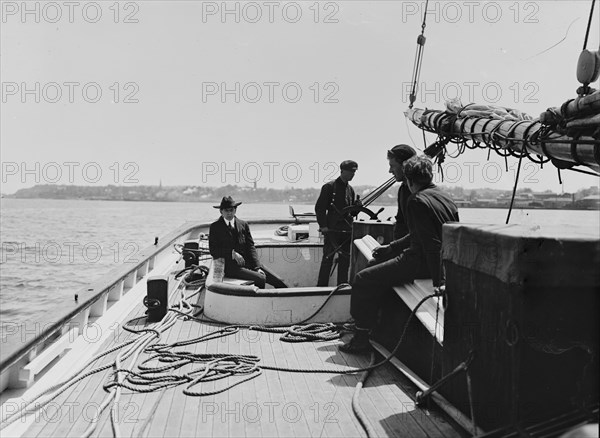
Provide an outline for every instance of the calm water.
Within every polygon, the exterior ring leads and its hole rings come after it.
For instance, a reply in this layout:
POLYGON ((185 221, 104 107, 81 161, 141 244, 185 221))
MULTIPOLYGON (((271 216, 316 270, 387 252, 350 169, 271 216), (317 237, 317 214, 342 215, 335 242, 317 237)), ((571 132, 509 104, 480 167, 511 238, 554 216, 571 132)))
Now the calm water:
MULTIPOLYGON (((32 330, 40 330, 45 324, 55 321, 61 314, 75 306, 73 296, 76 291, 107 272, 117 264, 126 263, 136 252, 153 243, 155 236, 163 236, 186 221, 212 221, 218 217, 218 211, 212 207, 213 203, 174 203, 25 199, 1 199, 0 237, 0 318, 2 325, 2 358, 14 347, 6 343, 5 331, 13 330, 16 325, 32 330)), ((510 223, 535 224, 549 224, 569 226, 593 226, 600 230, 600 211, 532 210, 513 210, 510 223)), ((243 204, 237 211, 244 220, 263 217, 289 219, 288 204, 243 204)), ((506 218, 506 210, 494 209, 462 209, 460 213, 462 222, 503 224, 506 218)), ((395 207, 388 205, 379 217, 386 218, 395 214, 395 207)), ((296 212, 312 211, 312 206, 297 206, 296 212)))

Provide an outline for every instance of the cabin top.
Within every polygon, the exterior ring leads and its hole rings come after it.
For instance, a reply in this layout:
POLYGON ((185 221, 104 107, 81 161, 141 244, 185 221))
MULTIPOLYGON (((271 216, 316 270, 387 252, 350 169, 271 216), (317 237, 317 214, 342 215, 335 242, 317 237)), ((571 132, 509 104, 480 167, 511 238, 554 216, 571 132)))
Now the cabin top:
POLYGON ((575 287, 588 287, 600 284, 600 279, 596 268, 600 262, 600 229, 591 227, 562 227, 550 225, 483 225, 458 223, 443 225, 443 259, 456 265, 495 277, 505 283, 518 285, 559 287, 566 284, 575 287))

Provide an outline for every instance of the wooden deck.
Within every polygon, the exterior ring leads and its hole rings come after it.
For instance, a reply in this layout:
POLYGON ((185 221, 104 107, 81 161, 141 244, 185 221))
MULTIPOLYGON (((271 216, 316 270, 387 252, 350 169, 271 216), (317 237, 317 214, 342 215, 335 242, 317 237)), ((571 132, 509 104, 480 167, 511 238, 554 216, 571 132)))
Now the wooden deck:
MULTIPOLYGON (((263 370, 262 374, 225 392, 205 397, 194 397, 183 394, 184 385, 148 393, 136 393, 124 388, 118 402, 117 421, 121 436, 134 437, 177 436, 185 437, 316 436, 366 436, 352 411, 351 400, 360 375, 353 374, 297 373, 263 370)), ((416 389, 389 363, 373 371, 360 395, 360 404, 378 436, 435 437, 456 437, 465 435, 452 421, 436 410, 416 409, 413 399, 416 389)), ((255 355, 261 358, 260 364, 309 369, 363 367, 368 365, 369 356, 353 356, 340 353, 338 347, 341 341, 295 343, 281 342, 278 334, 243 330, 233 335, 177 348, 195 353, 221 353, 255 355)), ((54 437, 83 436, 107 394, 101 386, 111 378, 111 369, 82 380, 51 402, 45 412, 39 412, 24 436, 54 437)), ((196 338, 218 329, 215 325, 179 318, 174 326, 162 334, 160 344, 196 338)), ((92 435, 98 437, 113 436, 108 408, 102 414, 92 435)), ((121 329, 116 336, 112 337, 99 350, 105 350, 136 336, 121 329)), ((207 391, 229 385, 238 378, 228 378, 204 384, 201 389, 207 391)), ((116 352, 96 362, 95 367, 113 362, 116 352)), ((131 318, 144 315, 145 308, 141 304, 131 313, 131 318)), ((188 365, 175 373, 189 372, 193 366, 188 365)), ((148 356, 143 353, 138 363, 148 356)))

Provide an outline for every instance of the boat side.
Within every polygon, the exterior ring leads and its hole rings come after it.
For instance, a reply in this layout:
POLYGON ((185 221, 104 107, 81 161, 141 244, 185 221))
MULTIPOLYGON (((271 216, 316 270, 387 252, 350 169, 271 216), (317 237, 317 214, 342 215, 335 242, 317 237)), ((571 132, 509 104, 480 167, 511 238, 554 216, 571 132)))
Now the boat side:
MULTIPOLYGON (((33 382, 33 373, 26 373, 27 378, 23 380, 23 370, 59 339, 68 334, 68 345, 75 341, 94 320, 101 317, 109 307, 120 300, 132 288, 163 262, 174 255, 173 245, 194 237, 207 228, 209 224, 188 222, 141 251, 136 256, 137 262, 131 262, 118 266, 99 279, 75 292, 75 301, 79 303, 73 310, 69 311, 39 333, 17 332, 7 334, 7 337, 14 336, 21 340, 21 346, 0 363, 0 393, 8 388, 20 388, 30 386, 33 382)), ((64 350, 57 349, 51 356, 43 359, 51 361, 63 354, 64 350)))
MULTIPOLYGON (((138 278, 137 283, 122 297, 122 306, 114 305, 98 320, 112 318, 102 326, 110 328, 109 321, 118 321, 118 331, 105 330, 105 336, 91 344, 81 338, 67 355, 59 359, 29 391, 16 398, 4 393, 3 420, 29 402, 42 403, 51 396, 44 393, 58 382, 69 382, 66 390, 51 398, 47 406, 59 407, 62 414, 72 414, 72 420, 58 421, 45 410, 10 424, 3 432, 14 436, 82 436, 93 425, 93 437, 110 434, 110 421, 98 411, 112 390, 103 390, 102 386, 114 379, 112 357, 98 355, 113 350, 139 338, 123 329, 126 324, 161 331, 160 341, 187 349, 193 355, 206 354, 241 354, 260 357, 263 373, 251 381, 221 392, 222 385, 215 383, 188 386, 191 392, 204 394, 199 398, 181 393, 181 388, 159 389, 148 394, 120 391, 113 413, 119 420, 117 426, 123 434, 146 436, 217 435, 236 436, 240 434, 292 436, 303 435, 360 436, 364 433, 350 407, 355 386, 361 375, 344 373, 367 367, 369 358, 344 355, 337 351, 338 339, 313 343, 284 343, 279 338, 279 334, 248 329, 232 332, 228 339, 216 338, 204 342, 199 338, 219 330, 219 326, 192 318, 193 310, 179 318, 180 311, 193 308, 180 305, 184 295, 188 304, 203 305, 205 296, 181 287, 181 283, 170 281, 169 303, 178 311, 169 312, 162 322, 170 321, 163 332, 161 324, 144 322, 145 307, 141 303, 145 290, 144 278, 138 278), (80 381, 75 369, 108 367, 80 381), (303 373, 289 372, 285 369, 303 370, 303 373), (317 370, 331 369, 326 374, 317 370)), ((426 416, 417 407, 405 390, 412 385, 388 365, 371 378, 371 388, 366 388, 364 406, 378 434, 412 436, 461 436, 460 429, 438 411, 426 416)), ((170 253, 146 273, 145 279, 166 275, 170 278, 183 267, 176 264, 181 255, 165 248, 170 253)), ((206 226, 197 225, 179 233, 170 243, 180 243, 206 232, 206 226)), ((261 238, 261 224, 272 230, 280 222, 250 223, 256 233, 259 247, 273 238, 261 238)), ((298 287, 280 291, 280 295, 295 295, 298 287)), ((167 375, 178 376, 182 372, 174 370, 167 375)), ((232 378, 227 378, 225 386, 236 381, 232 378)), ((276 290, 265 290, 264 294, 276 294, 276 290)))

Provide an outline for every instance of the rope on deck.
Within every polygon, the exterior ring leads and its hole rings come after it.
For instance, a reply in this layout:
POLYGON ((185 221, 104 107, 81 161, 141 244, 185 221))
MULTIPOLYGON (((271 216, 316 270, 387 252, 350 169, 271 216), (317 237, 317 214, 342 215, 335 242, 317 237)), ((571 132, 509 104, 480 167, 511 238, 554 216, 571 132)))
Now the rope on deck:
MULTIPOLYGON (((138 392, 146 393, 186 384, 184 394, 198 397, 218 394, 257 377, 265 370, 301 373, 351 374, 365 372, 361 387, 369 372, 387 363, 396 353, 404 339, 408 326, 416 312, 425 301, 437 295, 433 294, 424 297, 413 310, 407 320, 397 345, 387 357, 377 363, 371 362, 369 366, 362 368, 290 368, 258 363, 261 359, 254 355, 210 354, 197 354, 189 351, 173 349, 232 335, 244 329, 284 334, 281 340, 291 342, 330 340, 340 336, 339 328, 332 324, 316 324, 281 326, 228 325, 198 338, 167 344, 159 343, 161 334, 174 325, 178 318, 205 321, 192 315, 194 309, 181 290, 179 302, 170 308, 163 321, 152 328, 137 330, 127 327, 131 320, 123 327, 128 331, 141 336, 136 339, 126 341, 92 358, 77 372, 70 377, 38 394, 30 403, 7 419, 0 427, 4 428, 18 419, 41 409, 80 380, 112 367, 111 379, 102 386, 108 393, 83 436, 88 437, 93 434, 102 414, 111 403, 111 425, 114 436, 121 436, 116 419, 118 402, 122 388, 138 392), (207 390, 199 390, 203 384, 234 376, 242 378, 224 387, 207 390), (83 373, 83 370, 101 358, 118 350, 122 350, 111 363, 83 373), (198 369, 176 376, 175 371, 187 365, 201 365, 198 369), (138 371, 132 371, 142 352, 152 354, 137 366, 138 371), (121 365, 131 358, 127 367, 121 365), (45 399, 37 401, 47 395, 45 399)), ((321 306, 302 323, 314 317, 324 306, 334 293, 349 286, 344 284, 336 287, 321 306)), ((174 292, 180 289, 181 281, 174 292)))

